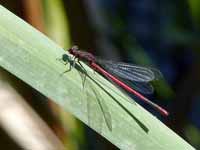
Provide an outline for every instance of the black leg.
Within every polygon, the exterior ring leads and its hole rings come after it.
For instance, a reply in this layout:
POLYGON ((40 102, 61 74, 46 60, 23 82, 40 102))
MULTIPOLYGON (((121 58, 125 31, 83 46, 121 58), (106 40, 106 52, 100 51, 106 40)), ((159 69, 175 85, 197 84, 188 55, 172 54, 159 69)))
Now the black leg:
POLYGON ((61 76, 66 73, 70 71, 71 71, 72 68, 70 64, 69 66, 69 69, 60 74, 60 76, 61 76))

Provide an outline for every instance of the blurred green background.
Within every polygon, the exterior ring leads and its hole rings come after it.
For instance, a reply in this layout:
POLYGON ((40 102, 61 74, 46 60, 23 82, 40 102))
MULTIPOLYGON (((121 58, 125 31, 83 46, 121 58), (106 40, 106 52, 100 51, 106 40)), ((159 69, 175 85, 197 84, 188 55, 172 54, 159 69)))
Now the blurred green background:
MULTIPOLYGON (((76 43, 79 47, 103 58, 156 67, 163 73, 164 79, 153 83, 156 91, 151 95, 145 95, 160 105, 169 110, 170 114, 169 118, 164 118, 145 104, 141 103, 144 107, 160 119, 164 123, 197 149, 200 149, 200 108, 200 55, 199 51, 200 45, 200 33, 200 0, 165 0, 161 1, 155 0, 125 0, 123 1, 117 0, 35 0, 0 0, 0 4, 14 13, 45 34, 65 49, 67 49, 76 43)), ((93 150, 108 149, 117 149, 117 148, 80 122, 64 111, 51 101, 40 101, 46 98, 30 87, 10 75, 7 74, 10 78, 19 92, 40 115, 68 149, 72 150, 85 149, 93 150)), ((4 149, 19 149, 21 148, 1 129, 0 143, 0 147, 4 147, 4 149)))

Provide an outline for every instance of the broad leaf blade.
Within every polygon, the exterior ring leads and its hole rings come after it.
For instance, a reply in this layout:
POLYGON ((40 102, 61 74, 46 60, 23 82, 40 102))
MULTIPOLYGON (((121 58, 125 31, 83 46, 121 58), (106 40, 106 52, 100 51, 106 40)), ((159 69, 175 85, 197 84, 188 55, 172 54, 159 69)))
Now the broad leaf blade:
MULTIPOLYGON (((88 114, 86 110, 86 101, 82 97, 82 80, 78 72, 74 69, 61 76, 59 75, 68 68, 64 65, 55 59, 60 58, 65 51, 52 41, 29 25, 4 8, 0 7, 0 65, 1 66, 46 96, 49 97, 66 110, 70 112, 89 126, 88 121, 88 114)), ((110 141, 121 149, 126 149, 147 150, 151 149, 158 150, 167 150, 171 149, 182 150, 190 150, 195 149, 186 142, 140 106, 129 103, 124 99, 130 99, 126 96, 110 83, 99 75, 94 73, 91 69, 84 65, 85 70, 86 69, 88 74, 96 86, 96 90, 102 95, 109 110, 112 118, 112 131, 109 130, 105 123, 103 124, 101 134, 110 141)), ((94 125, 92 128, 97 131, 97 129, 94 125)), ((92 90, 87 90, 92 93, 92 90)))

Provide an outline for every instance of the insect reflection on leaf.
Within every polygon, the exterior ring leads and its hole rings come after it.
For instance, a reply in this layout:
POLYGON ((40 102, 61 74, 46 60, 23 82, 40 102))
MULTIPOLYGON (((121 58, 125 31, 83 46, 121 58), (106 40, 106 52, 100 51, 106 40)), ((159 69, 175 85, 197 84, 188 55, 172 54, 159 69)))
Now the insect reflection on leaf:
POLYGON ((98 91, 95 87, 97 85, 93 84, 89 79, 88 81, 85 74, 80 74, 82 79, 83 85, 83 90, 86 94, 87 104, 88 117, 88 121, 89 125, 93 126, 95 123, 98 128, 99 133, 101 133, 102 124, 103 120, 103 118, 109 130, 112 131, 112 120, 110 112, 107 106, 105 101, 104 101, 103 97, 98 91), (92 92, 94 94, 91 94, 91 90, 92 92))
MULTIPOLYGON (((138 125, 142 128, 144 132, 148 133, 149 131, 148 127, 143 123, 135 116, 120 102, 104 88, 101 84, 101 82, 99 82, 91 77, 87 72, 81 63, 78 61, 74 63, 74 60, 66 54, 64 54, 62 60, 67 61, 68 61, 70 65, 70 69, 64 72, 67 72, 71 70, 71 66, 74 65, 73 67, 77 70, 80 75, 82 79, 82 84, 83 90, 85 90, 86 90, 86 95, 86 99, 89 100, 90 100, 88 105, 91 105, 92 105, 93 101, 95 105, 101 103, 101 106, 96 107, 96 110, 90 106, 89 107, 88 116, 89 124, 90 122, 91 127, 94 127, 97 131, 97 132, 101 133, 101 129, 102 123, 98 123, 101 122, 103 116, 104 117, 106 124, 109 130, 112 129, 112 124, 113 124, 110 118, 111 118, 111 114, 109 112, 108 108, 105 104, 105 102, 101 102, 101 101, 103 99, 99 99, 98 93, 95 94, 96 88, 94 88, 94 86, 98 87, 115 101, 125 112, 131 116, 138 125), (85 87, 86 82, 88 82, 89 81, 91 85, 92 83, 93 90, 90 86, 88 89, 91 90, 88 90, 87 91, 85 87), (93 115, 93 117, 90 117, 89 115, 92 115, 93 113, 98 115, 93 115), (93 100, 97 98, 97 102, 93 100), (94 94, 90 94, 92 93, 91 91, 92 89, 93 93, 94 94), (105 112, 107 114, 101 114, 105 112), (95 121, 95 119, 98 120, 100 121, 95 121), (94 112, 89 112, 92 110, 94 112), (100 100, 100 102, 98 102, 99 100, 100 100), (91 99, 92 97, 92 101, 91 99)), ((126 98, 124 99, 133 104, 134 102, 129 99, 127 100, 126 98)), ((100 97, 102 97, 101 94, 100 97)))

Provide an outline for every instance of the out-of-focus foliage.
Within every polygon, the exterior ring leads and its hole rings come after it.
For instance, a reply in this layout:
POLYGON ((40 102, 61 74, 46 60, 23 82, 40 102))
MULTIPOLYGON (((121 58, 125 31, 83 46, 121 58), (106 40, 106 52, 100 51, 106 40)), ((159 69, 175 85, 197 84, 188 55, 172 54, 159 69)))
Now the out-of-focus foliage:
POLYGON ((198 0, 188 0, 190 14, 193 21, 194 26, 196 26, 199 30, 200 28, 200 8, 199 10, 200 5, 200 1, 198 0))
MULTIPOLYGON (((64 4, 62 0, 43 0, 44 24, 45 23, 44 27, 46 31, 47 35, 64 48, 68 48, 71 46, 70 42, 71 40, 69 31, 67 15, 65 9, 64 4)), ((70 114, 66 112, 62 109, 58 107, 51 103, 51 107, 54 112, 55 116, 55 117, 59 118, 62 128, 56 127, 60 137, 65 145, 67 149, 73 150, 80 149, 84 147, 84 141, 85 143, 84 136, 83 127, 81 123, 77 120, 70 114)))
POLYGON ((196 146, 196 149, 199 149, 200 147, 200 133, 199 128, 196 127, 191 124, 187 125, 186 124, 185 131, 185 136, 191 143, 195 148, 196 146))
POLYGON ((70 35, 69 31, 68 22, 64 5, 62 1, 63 0, 43 0, 44 16, 45 24, 45 28, 49 37, 50 37, 60 45, 64 47, 70 47, 70 35))
MULTIPOLYGON (((199 132, 199 121, 200 112, 196 110, 200 108, 199 98, 200 88, 199 89, 200 81, 200 55, 199 51, 200 47, 199 41, 200 37, 200 0, 188 0, 184 1, 176 0, 163 1, 151 0, 131 0, 133 1, 126 0, 122 1, 118 0, 100 0, 93 2, 86 0, 91 9, 93 24, 96 28, 98 35, 97 49, 100 48, 98 53, 107 57, 118 54, 119 58, 128 62, 134 62, 138 64, 155 66, 161 70, 165 79, 154 83, 156 91, 155 95, 146 95, 167 108, 171 112, 170 118, 164 122, 184 137, 184 132, 187 132, 187 139, 192 142, 195 138, 191 138, 193 134, 189 134, 188 128, 184 128, 186 120, 190 120, 192 125, 198 128, 195 132, 199 132), (102 47, 107 50, 106 54, 102 47)), ((159 115, 154 112, 154 114, 159 115)))
MULTIPOLYGON (((44 30, 51 38, 64 47, 70 47, 70 43, 74 43, 74 41, 79 41, 79 43, 89 43, 89 48, 92 48, 94 42, 96 47, 92 51, 106 58, 115 59, 128 62, 157 67, 163 73, 164 79, 153 83, 155 86, 155 93, 152 95, 145 95, 169 110, 171 114, 169 118, 163 118, 149 107, 144 106, 171 128, 172 128, 180 135, 185 138, 193 145, 199 148, 200 143, 198 139, 200 125, 199 118, 200 114, 199 110, 200 106, 198 102, 200 98, 200 68, 200 46, 199 42, 200 36, 200 0, 165 0, 161 1, 155 0, 108 0, 83 0, 85 1, 77 0, 42 0, 42 9, 44 14, 43 18, 44 24, 44 30), (69 36, 70 34, 75 36, 73 42, 69 36), (91 34, 96 36, 88 38, 91 34), (69 23, 71 28, 69 30, 69 23)), ((3 4, 19 14, 23 14, 23 1, 8 1, 2 0, 3 4)), ((74 125, 74 121, 72 118, 71 126, 69 130, 73 133, 78 125, 74 125)), ((78 139, 82 139, 82 127, 79 132, 78 139)), ((92 135, 89 141, 96 142, 92 135)), ((61 117, 60 120, 65 120, 65 117, 61 117)))

